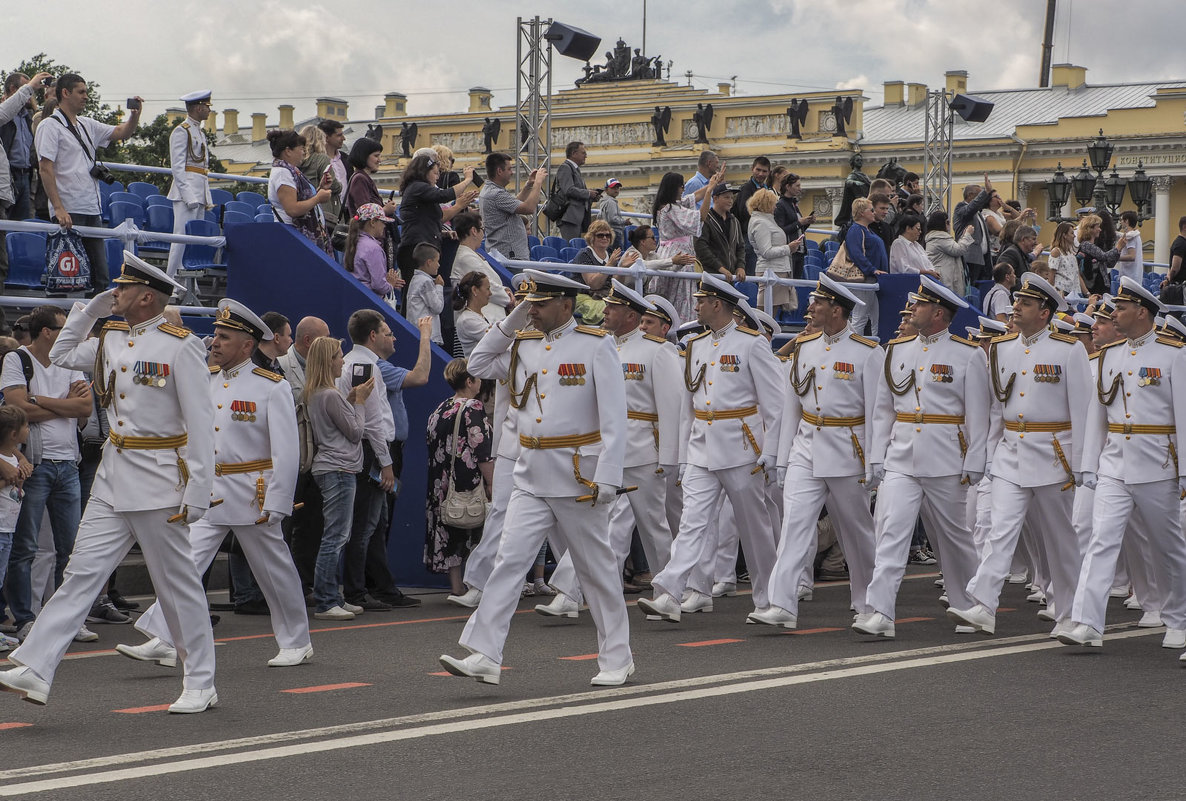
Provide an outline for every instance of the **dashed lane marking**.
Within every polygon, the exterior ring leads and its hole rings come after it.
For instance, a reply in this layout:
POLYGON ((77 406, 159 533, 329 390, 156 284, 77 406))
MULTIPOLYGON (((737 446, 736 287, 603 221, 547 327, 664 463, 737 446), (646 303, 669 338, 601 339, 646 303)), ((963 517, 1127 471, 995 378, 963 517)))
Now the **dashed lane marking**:
POLYGON ((676 644, 681 647, 702 647, 743 642, 745 639, 729 638, 717 639, 676 644))
POLYGON ((595 653, 589 654, 559 657, 560 660, 569 661, 580 661, 593 660, 598 658, 599 654, 595 653))
POLYGON ((10 722, 8 723, 0 723, 0 730, 8 730, 33 726, 33 723, 15 722, 10 722))
POLYGON ((314 693, 373 686, 369 683, 351 682, 343 683, 322 685, 281 690, 281 692, 293 694, 299 694, 314 693))
POLYGON ((123 714, 140 714, 164 711, 168 710, 170 704, 162 704, 158 705, 154 705, 128 708, 112 710, 113 712, 123 714))

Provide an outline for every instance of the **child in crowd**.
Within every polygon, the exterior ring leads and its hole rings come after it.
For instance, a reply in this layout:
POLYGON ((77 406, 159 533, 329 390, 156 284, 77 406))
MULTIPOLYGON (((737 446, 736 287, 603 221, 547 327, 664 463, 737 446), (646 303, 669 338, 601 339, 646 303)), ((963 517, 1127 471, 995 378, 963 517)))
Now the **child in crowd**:
POLYGON ((398 307, 398 291, 404 287, 405 283, 398 271, 389 267, 383 244, 385 237, 386 225, 395 221, 384 214, 382 207, 374 202, 361 205, 350 223, 344 254, 344 268, 394 308, 398 307))
MULTIPOLYGON (((21 487, 13 483, 8 483, 0 479, 0 585, 5 578, 14 535, 24 493, 21 487)), ((20 448, 28 440, 29 428, 25 413, 18 407, 7 405, 0 407, 0 459, 15 467, 19 466, 17 454, 20 448)), ((0 633, 0 651, 7 651, 17 646, 20 641, 0 633)))
POLYGON ((443 278, 439 275, 440 263, 440 251, 434 246, 427 243, 420 243, 413 249, 413 259, 417 269, 407 287, 407 297, 406 320, 417 320, 425 316, 431 317, 433 321, 430 340, 439 345, 443 345, 440 321, 440 315, 445 306, 444 283, 443 278))

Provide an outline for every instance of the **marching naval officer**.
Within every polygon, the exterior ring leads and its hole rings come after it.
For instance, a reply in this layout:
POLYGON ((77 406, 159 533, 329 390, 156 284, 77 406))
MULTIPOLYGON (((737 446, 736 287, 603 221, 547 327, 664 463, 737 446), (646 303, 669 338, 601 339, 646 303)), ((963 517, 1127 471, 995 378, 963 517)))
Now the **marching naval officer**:
MULTIPOLYGON (((253 365, 251 358, 259 342, 273 339, 273 334, 263 321, 241 303, 226 298, 219 303, 211 349, 210 388, 214 410, 215 479, 212 495, 223 500, 189 528, 194 562, 200 574, 206 571, 229 531, 234 531, 267 602, 280 652, 268 665, 289 666, 308 661, 312 655, 307 615, 299 578, 279 524, 291 512, 298 465, 298 433, 291 391, 281 376, 253 365)), ((138 646, 118 645, 115 650, 131 658, 171 666, 177 657, 159 604, 153 604, 136 623, 136 628, 153 639, 138 646)))
MULTIPOLYGON (((627 400, 626 444, 622 484, 638 488, 615 501, 609 518, 609 530, 620 573, 630 550, 632 532, 636 525, 650 569, 661 570, 669 559, 672 536, 666 517, 666 475, 677 472, 681 380, 676 349, 664 338, 644 333, 639 326, 642 315, 658 310, 652 303, 615 279, 607 296, 603 327, 613 335, 613 343, 620 360, 627 400)), ((558 593, 550 604, 535 606, 536 611, 546 616, 576 617, 581 601, 571 551, 562 557, 549 583, 558 593)))
MULTIPOLYGON (((674 307, 667 299, 655 294, 648 294, 643 297, 656 307, 642 316, 640 327, 645 333, 665 338, 675 346, 679 356, 679 346, 676 332, 683 322, 674 307)), ((664 475, 666 484, 665 511, 669 529, 673 535, 678 531, 680 517, 682 513, 682 488, 678 483, 678 469, 671 471, 665 471, 664 475)))
POLYGON ((1151 551, 1150 570, 1162 597, 1161 618, 1167 627, 1163 648, 1186 648, 1186 543, 1178 523, 1180 493, 1186 490, 1186 466, 1177 451, 1177 427, 1186 422, 1186 350, 1178 340, 1157 336, 1153 317, 1165 308, 1154 295, 1130 278, 1122 276, 1112 321, 1124 339, 1101 349, 1096 360, 1096 399, 1090 407, 1084 442, 1084 485, 1095 489, 1092 534, 1084 556, 1071 611, 1073 627, 1057 636, 1063 644, 1101 647, 1108 594, 1125 529, 1130 519, 1146 534, 1151 551))
MULTIPOLYGON (((185 224, 191 220, 203 219, 206 209, 213 205, 208 178, 209 154, 203 125, 211 110, 211 90, 199 90, 186 95, 180 99, 186 104, 187 118, 172 131, 169 142, 171 171, 174 178, 166 197, 172 202, 174 214, 173 234, 185 234, 185 224)), ((180 243, 171 243, 167 267, 168 276, 173 277, 181 266, 185 245, 180 243)))
MULTIPOLYGON (((714 555, 707 545, 707 530, 721 490, 725 492, 736 514, 753 584, 753 601, 759 610, 768 604, 767 585, 775 554, 775 538, 765 497, 766 480, 773 480, 779 432, 778 414, 782 407, 781 365, 766 339, 751 329, 738 327, 732 311, 746 297, 727 283, 705 273, 696 292, 698 321, 709 330, 686 341, 683 382, 686 391, 682 402, 679 470, 685 506, 668 565, 653 578, 654 598, 638 600, 639 610, 670 622, 680 621, 681 598, 697 562, 714 555)), ((692 588, 691 602, 711 601, 711 584, 692 588)))
POLYGON ((867 420, 872 420, 877 388, 884 365, 883 351, 871 340, 853 333, 848 322, 854 308, 863 304, 853 293, 823 274, 810 298, 811 317, 820 330, 799 340, 791 367, 790 385, 782 413, 783 425, 779 444, 778 481, 784 486, 782 531, 775 565, 770 578, 770 607, 750 614, 748 622, 796 628, 801 578, 811 567, 816 548, 818 517, 826 502, 849 568, 852 603, 858 613, 866 612, 865 591, 872 576, 874 549, 873 526, 868 489, 864 488, 867 420))
POLYGON ((127 251, 116 289, 100 293, 86 305, 76 303, 49 356, 55 364, 73 369, 94 370, 94 391, 112 426, 63 583, 43 609, 28 637, 9 659, 19 667, 0 673, 0 687, 36 704, 45 704, 56 668, 111 573, 136 541, 142 549, 170 636, 184 665, 183 693, 168 711, 176 713, 199 713, 218 703, 214 683, 214 647, 206 598, 189 546, 188 527, 204 514, 210 502, 213 474, 213 417, 205 347, 186 329, 166 323, 162 315, 171 293, 182 288, 157 269, 127 251), (96 321, 114 314, 125 320, 107 322, 98 338, 86 339, 96 321))
POLYGON ((1066 310, 1066 301, 1052 285, 1033 272, 1024 274, 1022 287, 1015 292, 1013 321, 1017 332, 994 339, 989 347, 989 367, 992 392, 1004 421, 999 441, 989 443, 991 471, 991 523, 977 571, 966 590, 974 605, 969 608, 949 607, 947 617, 987 634, 994 633, 997 606, 1027 514, 1035 535, 1043 540, 1052 589, 1049 605, 1060 631, 1069 619, 1081 555, 1072 523, 1074 487, 1082 482, 1082 446, 1085 422, 1092 391, 1088 355, 1072 335, 1050 330, 1054 313, 1066 310))
POLYGON ((488 684, 499 684, 503 647, 524 576, 535 560, 545 536, 555 537, 571 554, 578 578, 598 631, 600 672, 590 682, 596 686, 622 685, 634 671, 629 641, 629 627, 616 558, 610 543, 608 516, 621 485, 626 442, 626 397, 621 365, 612 342, 601 329, 577 325, 572 316, 577 292, 589 292, 587 285, 556 275, 526 270, 529 286, 525 301, 489 331, 475 347, 469 364, 477 377, 507 376, 512 417, 522 450, 514 465, 514 482, 495 565, 476 610, 468 620, 459 642, 471 654, 462 660, 443 654, 439 661, 453 675, 471 677, 488 684), (529 317, 534 330, 523 331, 529 317))
POLYGON ((858 633, 893 639, 896 598, 908 558, 911 536, 921 508, 929 523, 927 533, 937 547, 950 604, 964 609, 971 606, 965 590, 978 562, 966 519, 967 490, 982 479, 985 468, 989 402, 987 366, 984 354, 974 342, 952 335, 948 330, 956 312, 968 304, 940 283, 922 275, 919 290, 909 296, 915 305, 911 320, 918 334, 889 342, 877 396, 866 481, 870 489, 881 483, 876 529, 875 564, 866 602, 870 612, 858 615, 852 627, 858 633))

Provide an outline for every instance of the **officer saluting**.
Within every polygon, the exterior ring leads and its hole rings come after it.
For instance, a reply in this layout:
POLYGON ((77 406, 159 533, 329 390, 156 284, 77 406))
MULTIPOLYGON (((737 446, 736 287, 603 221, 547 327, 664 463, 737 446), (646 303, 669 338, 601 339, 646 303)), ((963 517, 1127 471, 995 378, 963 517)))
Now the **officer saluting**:
POLYGON ((572 315, 577 293, 590 291, 586 285, 560 276, 527 269, 528 295, 505 319, 491 328, 474 349, 470 361, 476 377, 507 377, 512 417, 522 450, 514 463, 514 480, 496 562, 477 608, 465 626, 460 643, 471 655, 461 660, 445 654, 439 659, 448 672, 490 684, 499 684, 503 645, 519 598, 522 579, 532 565, 546 536, 555 537, 572 555, 576 573, 598 631, 600 672, 592 679, 592 685, 622 685, 633 672, 628 623, 616 557, 610 544, 607 518, 621 485, 626 441, 626 399, 621 365, 611 339, 600 329, 577 325, 572 315), (529 318, 534 330, 523 330, 529 318))
POLYGON ((865 612, 865 593, 873 571, 874 542, 869 493, 864 487, 867 420, 871 420, 884 357, 876 342, 854 333, 848 325, 852 309, 863 304, 853 293, 822 274, 809 304, 813 321, 820 330, 799 340, 790 370, 790 384, 782 414, 783 424, 779 448, 779 483, 784 485, 782 534, 770 583, 771 607, 750 614, 749 622, 793 628, 797 626, 800 577, 809 569, 816 550, 817 521, 825 500, 848 564, 853 606, 859 614, 865 612))
POLYGON ((117 288, 100 293, 85 306, 76 302, 49 356, 59 366, 94 371, 94 392, 109 418, 111 428, 63 583, 43 609, 26 640, 9 658, 20 667, 0 673, 0 687, 36 704, 45 704, 56 667, 108 578, 134 542, 140 543, 170 636, 184 665, 183 694, 168 710, 177 713, 201 712, 218 702, 214 684, 214 648, 205 594, 190 551, 187 529, 209 506, 213 473, 213 421, 205 347, 186 329, 165 323, 162 313, 171 293, 181 288, 161 271, 126 252, 117 288), (86 339, 95 322, 114 313, 125 320, 107 322, 98 338, 86 339))
MULTIPOLYGON (((781 365, 765 338, 752 329, 738 327, 732 311, 745 296, 727 283, 705 273, 696 292, 698 321, 709 330, 686 341, 683 379, 686 391, 681 414, 680 470, 685 506, 668 565, 653 578, 654 598, 640 599, 638 606, 644 613, 677 623, 681 615, 681 597, 698 562, 712 553, 705 548, 706 534, 722 488, 734 508, 751 575, 756 609, 768 605, 767 584, 775 553, 774 533, 764 493, 776 460, 779 431, 778 414, 782 407, 781 365)), ((691 588, 690 605, 705 607, 711 601, 711 585, 691 588)))
POLYGON ((1071 613, 1073 627, 1057 636, 1063 644, 1101 647, 1107 600, 1119 550, 1129 518, 1146 534, 1151 550, 1150 571, 1163 599, 1161 617, 1167 628, 1163 648, 1186 648, 1186 543, 1178 523, 1179 494, 1186 489, 1186 465, 1180 461, 1177 446, 1177 428, 1186 422, 1186 348, 1176 340, 1158 336, 1154 328, 1154 316, 1165 308, 1160 301, 1137 282, 1122 276, 1111 322, 1125 339, 1102 348, 1096 360, 1096 398, 1089 411, 1084 444, 1084 486, 1095 489, 1092 535, 1083 559, 1071 613))
MULTIPOLYGON (((213 205, 208 178, 209 154, 203 124, 211 112, 211 90, 198 90, 180 98, 186 104, 187 118, 172 130, 169 142, 171 171, 174 178, 166 197, 173 202, 174 220, 173 234, 185 234, 185 222, 204 218, 205 210, 213 205)), ((167 273, 172 278, 181 266, 185 245, 180 243, 170 245, 167 273)))
MULTIPOLYGON (((219 304, 211 350, 210 387, 214 409, 215 474, 213 496, 223 500, 189 528, 194 562, 200 574, 208 568, 228 532, 234 531, 268 604, 280 652, 268 665, 291 666, 307 661, 313 656, 301 584, 279 524, 291 511, 299 458, 297 426, 290 387, 278 374, 254 366, 251 357, 259 342, 273 339, 272 331, 252 312, 238 301, 223 299, 219 304)), ((153 639, 139 646, 118 645, 116 650, 130 658, 168 665, 177 659, 159 604, 153 604, 138 620, 135 627, 153 639)))
MULTIPOLYGON (((1033 272, 1025 274, 1022 286, 1015 293, 1013 322, 1017 332, 992 340, 989 353, 991 387, 1004 423, 999 440, 989 443, 991 471, 991 524, 977 571, 966 590, 974 605, 970 608, 949 607, 947 617, 987 634, 994 633, 997 606, 1027 514, 1045 546, 1053 596, 1048 607, 1057 622, 1069 619, 1081 556, 1072 521, 1074 486, 1082 482, 1081 454, 1085 421, 1092 389, 1087 354, 1071 334, 1051 332, 1052 315, 1068 308, 1064 297, 1050 284, 1033 272)), ((1055 630, 1065 628, 1065 622, 1059 622, 1055 630)))
MULTIPOLYGON (((669 559, 672 537, 665 514, 667 485, 664 476, 677 471, 681 380, 676 349, 663 338, 644 333, 639 326, 642 315, 658 309, 635 291, 613 279, 611 293, 606 298, 604 328, 612 334, 625 383, 626 400, 626 444, 622 484, 638 489, 616 500, 609 518, 610 539, 617 558, 619 574, 629 553, 632 532, 636 525, 651 570, 661 570, 669 559)), ((570 551, 561 558, 550 584, 558 593, 550 604, 536 606, 536 611, 548 616, 576 617, 581 596, 570 551)))
POLYGON ((946 589, 954 607, 970 608, 965 589, 978 563, 966 519, 967 488, 983 478, 989 409, 988 379, 985 355, 974 342, 951 335, 948 329, 957 310, 968 304, 940 283, 922 275, 919 290, 909 296, 914 305, 911 321, 918 334, 888 343, 882 380, 879 384, 867 475, 869 489, 884 479, 877 514, 875 567, 867 595, 868 614, 859 614, 852 628, 859 633, 893 639, 896 598, 907 561, 911 536, 921 507, 929 523, 928 533, 938 548, 946 589))

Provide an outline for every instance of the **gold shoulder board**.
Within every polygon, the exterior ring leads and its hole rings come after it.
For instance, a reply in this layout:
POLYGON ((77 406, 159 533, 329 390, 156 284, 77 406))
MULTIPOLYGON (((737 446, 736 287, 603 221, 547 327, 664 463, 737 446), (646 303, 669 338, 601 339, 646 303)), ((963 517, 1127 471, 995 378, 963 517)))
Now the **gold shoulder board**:
POLYGON ((750 328, 744 326, 738 325, 737 330, 743 333, 747 334, 751 336, 759 336, 759 332, 757 330, 750 328))
POLYGON ((1186 346, 1186 343, 1183 342, 1175 338, 1158 336, 1155 340, 1159 343, 1171 346, 1177 348, 1181 348, 1186 346))
POLYGON ((662 337, 657 336, 649 334, 644 334, 644 339, 655 342, 661 344, 665 344, 669 341, 662 337))
POLYGON ((545 338, 543 332, 536 330, 520 330, 516 332, 515 338, 516 340, 537 339, 545 338))
POLYGON ((913 340, 917 338, 917 334, 906 337, 901 337, 891 340, 888 344, 894 345, 908 342, 913 340))
POLYGON ((850 339, 869 347, 877 347, 878 343, 871 339, 854 333, 850 334, 850 339))
POLYGON ((598 327, 583 325, 577 325, 575 331, 580 333, 602 337, 607 336, 607 331, 598 327))
POLYGON ((686 341, 687 344, 709 335, 712 332, 707 330, 689 338, 686 341))
POLYGON ((1053 332, 1050 336, 1051 339, 1068 344, 1079 344, 1073 335, 1062 332, 1053 332))
POLYGON ((794 340, 797 345, 811 341, 822 336, 823 332, 818 330, 806 335, 801 335, 794 340))
POLYGON ((208 369, 211 374, 215 374, 221 371, 221 368, 216 366, 209 366, 208 369))
POLYGON ((1013 333, 1005 334, 998 336, 992 338, 991 342, 994 344, 1010 341, 1019 337, 1019 333, 1015 332, 1013 333))
POLYGON ((190 127, 188 123, 189 122, 184 122, 179 126, 182 128, 188 130, 190 127))
POLYGON ((105 323, 102 330, 107 331, 129 331, 130 327, 128 323, 124 321, 111 320, 105 323))
POLYGON ((1100 355, 1101 351, 1097 351, 1090 354, 1089 355, 1089 361, 1097 359, 1100 355))
POLYGON ((1100 348, 1098 352, 1125 344, 1126 340, 1121 339, 1114 342, 1106 344, 1100 348))
POLYGON ((268 379, 274 382, 279 382, 285 379, 283 376, 279 374, 260 367, 257 367, 252 370, 252 373, 268 379))
POLYGON ((951 338, 955 341, 966 346, 973 347, 978 347, 977 343, 969 339, 954 335, 951 338))
POLYGON ((162 323, 158 325, 158 330, 179 338, 184 338, 188 336, 192 333, 190 329, 180 326, 176 326, 169 323, 162 323))

